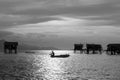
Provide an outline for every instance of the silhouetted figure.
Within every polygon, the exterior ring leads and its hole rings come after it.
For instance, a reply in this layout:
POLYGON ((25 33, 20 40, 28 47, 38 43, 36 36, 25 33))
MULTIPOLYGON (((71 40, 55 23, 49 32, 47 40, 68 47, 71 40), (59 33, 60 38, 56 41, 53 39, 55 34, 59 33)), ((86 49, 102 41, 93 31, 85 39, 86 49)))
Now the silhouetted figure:
POLYGON ((101 53, 102 49, 102 46, 99 44, 86 44, 87 52, 88 55, 90 51, 92 51, 94 55, 96 51, 99 51, 101 55, 102 51, 101 53))
POLYGON ((65 58, 71 56, 69 54, 65 54, 55 55, 55 54, 53 50, 50 55, 52 58, 65 58))
POLYGON ((51 54, 53 57, 55 55, 54 51, 52 51, 51 54))
POLYGON ((108 44, 107 47, 107 54, 113 55, 118 54, 120 54, 120 44, 108 44), (109 54, 109 52, 110 52, 110 53, 109 54))
POLYGON ((18 42, 9 42, 5 41, 4 44, 4 53, 12 53, 13 50, 15 54, 16 52, 17 54, 17 50, 18 42))
POLYGON ((83 44, 74 44, 74 52, 75 54, 76 50, 79 50, 81 54, 82 51, 83 53, 83 44))

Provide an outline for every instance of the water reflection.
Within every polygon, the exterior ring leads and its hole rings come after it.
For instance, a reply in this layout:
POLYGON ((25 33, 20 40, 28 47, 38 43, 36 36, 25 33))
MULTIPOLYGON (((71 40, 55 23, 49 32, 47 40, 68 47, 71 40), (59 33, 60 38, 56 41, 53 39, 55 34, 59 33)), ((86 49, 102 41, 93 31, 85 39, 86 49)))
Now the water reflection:
MULTIPOLYGON (((83 55, 77 54, 79 55, 73 55, 72 53, 71 57, 67 58, 51 58, 49 55, 39 56, 39 59, 37 55, 35 59, 38 59, 38 62, 35 64, 39 66, 39 68, 37 72, 39 73, 39 76, 46 80, 87 80, 91 79, 96 80, 110 80, 111 76, 112 78, 113 73, 116 73, 114 74, 120 73, 118 66, 120 65, 118 61, 119 59, 120 61, 120 59, 117 58, 117 59, 113 57, 102 55, 83 55), (117 64, 114 64, 114 62, 117 62, 117 64), (115 70, 114 67, 117 67, 115 70), (114 72, 112 73, 110 71, 114 72), (41 75, 43 76, 40 76, 41 75)), ((61 54, 65 52, 60 51, 56 52, 57 54, 61 54)), ((117 77, 119 77, 118 75, 117 77)), ((116 77, 115 79, 117 79, 116 77)))
POLYGON ((39 58, 36 58, 36 62, 35 60, 37 66, 39 66, 39 70, 36 72, 39 73, 41 75, 40 73, 42 73, 42 77, 45 79, 52 80, 57 80, 62 79, 63 75, 61 74, 64 74, 65 71, 63 66, 64 62, 60 59, 56 58, 52 58, 49 56, 45 56, 47 55, 41 57, 40 55, 39 58), (42 58, 42 62, 40 62, 41 60, 42 58))

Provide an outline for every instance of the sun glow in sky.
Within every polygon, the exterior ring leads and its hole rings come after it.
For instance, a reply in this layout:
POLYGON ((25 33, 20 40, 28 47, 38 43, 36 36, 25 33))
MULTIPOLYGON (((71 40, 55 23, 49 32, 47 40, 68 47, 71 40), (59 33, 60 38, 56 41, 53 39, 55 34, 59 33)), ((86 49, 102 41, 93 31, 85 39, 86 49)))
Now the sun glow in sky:
POLYGON ((51 0, 34 0, 36 1, 30 0, 4 0, 0 0, 0 4, 4 4, 5 5, 0 5, 0 39, 3 39, 12 40, 24 42, 32 45, 43 46, 52 46, 63 49, 68 49, 72 48, 74 43, 98 43, 102 44, 113 43, 119 43, 120 41, 120 22, 119 24, 120 18, 120 13, 119 15, 120 9, 120 5, 119 7, 120 1, 118 0, 84 0, 51 0))

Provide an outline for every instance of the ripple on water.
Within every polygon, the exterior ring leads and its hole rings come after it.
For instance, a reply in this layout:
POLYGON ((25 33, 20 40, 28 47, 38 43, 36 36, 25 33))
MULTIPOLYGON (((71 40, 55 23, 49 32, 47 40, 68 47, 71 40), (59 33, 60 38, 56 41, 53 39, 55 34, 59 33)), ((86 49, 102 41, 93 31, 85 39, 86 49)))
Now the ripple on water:
POLYGON ((26 54, 8 55, 0 55, 0 79, 5 78, 5 80, 9 79, 12 80, 20 79, 21 80, 42 80, 119 80, 120 78, 119 73, 120 75, 120 67, 119 69, 120 63, 119 64, 120 59, 119 56, 114 57, 110 56, 100 55, 94 55, 76 54, 76 55, 71 53, 71 56, 68 58, 52 58, 47 54, 47 50, 45 55, 41 55, 37 53, 38 54, 26 54))

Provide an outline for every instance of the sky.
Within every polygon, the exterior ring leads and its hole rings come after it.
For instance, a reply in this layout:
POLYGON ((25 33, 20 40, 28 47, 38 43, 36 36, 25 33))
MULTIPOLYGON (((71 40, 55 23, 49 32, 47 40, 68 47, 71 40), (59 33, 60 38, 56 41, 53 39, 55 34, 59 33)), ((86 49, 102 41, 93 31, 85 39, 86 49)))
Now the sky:
POLYGON ((104 47, 106 44, 113 43, 120 43, 120 0, 0 0, 0 39, 4 39, 10 41, 17 41, 33 45, 42 46, 47 47, 45 46, 50 46, 55 47, 61 49, 72 49, 75 42, 76 43, 84 43, 82 44, 91 43, 98 43, 103 45, 104 47))

